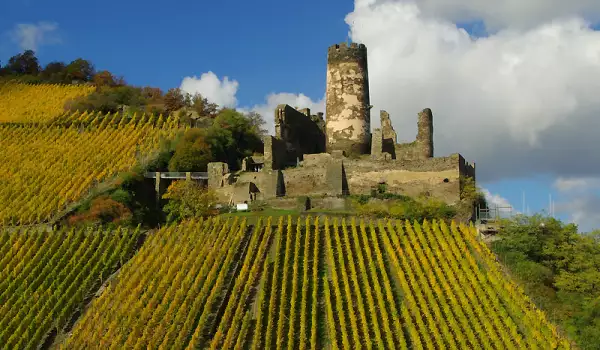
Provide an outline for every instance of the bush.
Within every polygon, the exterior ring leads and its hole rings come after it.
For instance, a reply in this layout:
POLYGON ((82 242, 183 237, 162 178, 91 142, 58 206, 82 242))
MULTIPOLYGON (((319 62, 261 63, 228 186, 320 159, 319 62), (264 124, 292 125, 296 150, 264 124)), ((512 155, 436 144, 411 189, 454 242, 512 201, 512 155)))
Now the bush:
POLYGON ((167 213, 167 222, 178 221, 194 217, 209 216, 219 214, 215 207, 218 199, 214 191, 204 189, 201 185, 194 181, 176 181, 171 184, 162 198, 170 201, 164 208, 165 213, 167 213))
POLYGON ((98 197, 91 201, 89 209, 86 211, 69 217, 68 224, 75 225, 86 223, 107 224, 105 223, 128 224, 132 217, 131 211, 123 204, 113 199, 106 195, 98 197))

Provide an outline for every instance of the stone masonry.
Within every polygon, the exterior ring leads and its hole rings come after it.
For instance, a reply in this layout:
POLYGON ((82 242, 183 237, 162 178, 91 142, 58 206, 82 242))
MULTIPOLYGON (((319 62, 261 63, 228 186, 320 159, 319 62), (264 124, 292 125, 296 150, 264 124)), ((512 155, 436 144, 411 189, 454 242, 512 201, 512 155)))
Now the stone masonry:
POLYGON ((320 198, 352 194, 368 194, 381 183, 385 183, 389 192, 413 196, 425 194, 453 204, 460 199, 461 177, 475 178, 475 164, 470 164, 459 153, 444 157, 434 157, 433 136, 433 114, 430 108, 423 109, 417 116, 417 136, 413 142, 397 144, 397 135, 388 112, 380 110, 381 128, 370 131, 370 110, 367 62, 367 50, 363 44, 336 44, 329 48, 326 83, 326 120, 321 112, 312 116, 309 108, 300 109, 285 105, 278 105, 274 113, 275 135, 264 137, 264 156, 246 160, 244 170, 230 175, 225 163, 210 163, 208 168, 209 178, 209 188, 215 189, 224 199, 232 203, 281 197, 316 196, 320 198))

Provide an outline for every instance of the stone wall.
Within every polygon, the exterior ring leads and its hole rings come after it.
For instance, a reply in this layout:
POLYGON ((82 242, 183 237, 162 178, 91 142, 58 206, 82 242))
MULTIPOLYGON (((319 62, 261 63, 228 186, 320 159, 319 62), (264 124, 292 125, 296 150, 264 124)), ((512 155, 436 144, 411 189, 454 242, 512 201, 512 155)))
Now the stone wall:
POLYGON ((228 185, 225 183, 225 175, 229 173, 229 169, 227 163, 219 162, 212 162, 207 164, 208 176, 208 189, 216 189, 228 185))
POLYGON ((396 158, 395 150, 395 146, 397 143, 397 134, 394 129, 388 112, 381 110, 380 113, 380 118, 382 138, 382 151, 392 154, 392 158, 396 158))
POLYGON ((328 51, 328 58, 326 84, 326 126, 327 152, 340 149, 348 154, 368 154, 370 150, 370 104, 367 61, 367 48, 363 45, 342 43, 338 45, 331 46, 328 51))
POLYGON ((449 203, 454 203, 460 199, 460 166, 462 157, 457 154, 448 157, 432 158, 416 160, 403 160, 399 159, 383 161, 373 160, 347 160, 343 163, 350 194, 368 194, 381 183, 386 183, 388 192, 406 195, 415 197, 424 194, 443 200, 449 203))
POLYGON ((263 153, 264 169, 269 170, 280 169, 284 167, 288 161, 288 157, 286 145, 284 141, 269 135, 264 137, 263 140, 264 148, 263 153))
POLYGON ((303 154, 320 153, 325 152, 325 122, 322 118, 322 114, 311 116, 308 108, 297 110, 288 105, 282 104, 275 109, 275 137, 284 141, 291 157, 302 159, 303 154))

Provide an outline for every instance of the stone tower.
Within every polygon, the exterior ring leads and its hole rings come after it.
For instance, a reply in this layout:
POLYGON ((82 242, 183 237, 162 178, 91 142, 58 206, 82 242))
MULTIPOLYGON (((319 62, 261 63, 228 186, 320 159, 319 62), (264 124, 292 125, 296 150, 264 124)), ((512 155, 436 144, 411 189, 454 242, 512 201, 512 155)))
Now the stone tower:
POLYGON ((365 45, 353 43, 349 45, 344 43, 331 46, 328 50, 328 57, 326 87, 326 123, 327 153, 338 149, 348 154, 368 154, 370 150, 370 105, 367 60, 367 49, 365 45))
POLYGON ((427 108, 418 114, 418 119, 417 123, 418 131, 416 142, 418 146, 419 158, 429 158, 433 157, 434 148, 433 147, 433 117, 431 109, 427 108))

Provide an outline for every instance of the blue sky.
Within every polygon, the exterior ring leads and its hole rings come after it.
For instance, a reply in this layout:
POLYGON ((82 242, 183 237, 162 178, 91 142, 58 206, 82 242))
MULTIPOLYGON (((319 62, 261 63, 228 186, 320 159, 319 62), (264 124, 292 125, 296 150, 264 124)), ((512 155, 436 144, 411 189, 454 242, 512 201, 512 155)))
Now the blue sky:
MULTIPOLYGON (((22 0, 5 3, 0 18, 0 60, 5 61, 28 45, 34 45, 42 64, 55 60, 69 61, 81 57, 91 60, 99 68, 125 77, 130 84, 156 86, 165 90, 182 85, 182 79, 212 72, 221 84, 226 76, 237 84, 228 90, 237 107, 256 107, 269 121, 274 102, 303 103, 312 108, 321 108, 325 89, 326 47, 348 38, 368 44, 369 52, 372 101, 378 109, 391 110, 395 127, 401 137, 409 141, 416 134, 415 115, 420 108, 433 107, 436 126, 436 156, 459 152, 478 165, 479 182, 498 203, 508 202, 521 211, 523 190, 530 213, 547 209, 549 194, 557 202, 556 213, 564 220, 575 218, 587 229, 600 226, 600 216, 591 217, 592 204, 600 203, 596 169, 576 156, 596 149, 593 142, 582 144, 584 137, 564 136, 565 123, 580 115, 598 115, 600 105, 585 93, 600 75, 600 59, 590 54, 590 48, 600 44, 596 26, 583 25, 576 20, 583 6, 550 11, 543 1, 532 0, 532 5, 524 8, 498 7, 493 0, 484 0, 474 5, 465 0, 458 0, 459 5, 448 9, 443 1, 373 0, 283 1, 268 0, 254 1, 225 0, 217 2, 181 1, 168 3, 156 1, 115 1, 89 2, 61 1, 22 0), (587 61, 566 55, 566 51, 591 55, 587 61), (457 27, 463 28, 476 39, 463 38, 457 27), (561 151, 570 147, 586 147, 585 152, 561 151), (29 36, 15 35, 29 28, 29 36), (485 26, 494 27, 487 36, 485 26), (581 76, 589 79, 584 87, 581 76)), ((588 119, 571 123, 573 136, 590 129, 588 119)), ((600 6, 590 5, 589 13, 600 13, 600 6)))

